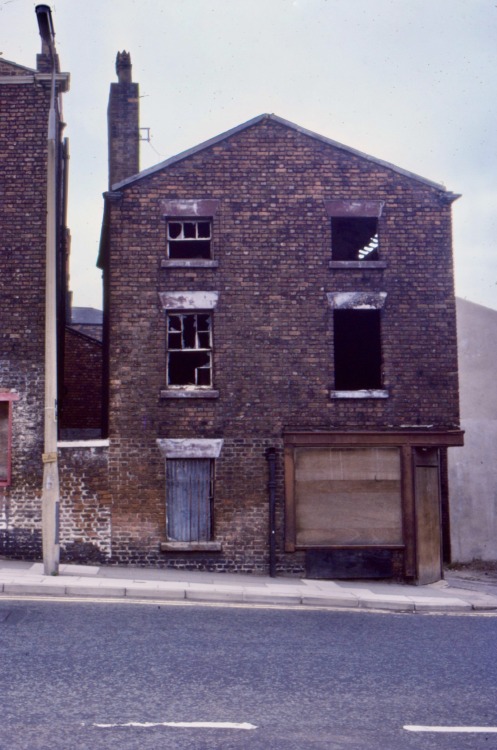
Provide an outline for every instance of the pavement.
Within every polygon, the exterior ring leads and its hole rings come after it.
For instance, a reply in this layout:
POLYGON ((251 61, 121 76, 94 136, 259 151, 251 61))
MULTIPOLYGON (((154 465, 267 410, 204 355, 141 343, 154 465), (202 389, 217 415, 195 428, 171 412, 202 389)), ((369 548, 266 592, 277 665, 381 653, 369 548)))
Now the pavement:
POLYGON ((485 571, 447 571, 443 580, 433 584, 420 586, 382 581, 315 580, 284 577, 271 578, 266 576, 145 568, 61 564, 57 576, 44 575, 43 564, 38 562, 20 561, 0 558, 0 598, 37 597, 68 597, 79 599, 117 600, 250 605, 384 611, 404 613, 497 613, 497 575, 486 576, 485 571))

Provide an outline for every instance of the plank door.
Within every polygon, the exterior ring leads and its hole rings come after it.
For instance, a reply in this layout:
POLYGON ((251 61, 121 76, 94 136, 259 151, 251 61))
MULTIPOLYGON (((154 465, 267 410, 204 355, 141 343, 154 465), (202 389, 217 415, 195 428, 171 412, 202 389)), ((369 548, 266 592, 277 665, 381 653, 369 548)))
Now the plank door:
POLYGON ((413 449, 416 524, 417 583, 422 585, 439 581, 442 577, 441 519, 441 507, 439 451, 437 448, 417 448, 413 449))

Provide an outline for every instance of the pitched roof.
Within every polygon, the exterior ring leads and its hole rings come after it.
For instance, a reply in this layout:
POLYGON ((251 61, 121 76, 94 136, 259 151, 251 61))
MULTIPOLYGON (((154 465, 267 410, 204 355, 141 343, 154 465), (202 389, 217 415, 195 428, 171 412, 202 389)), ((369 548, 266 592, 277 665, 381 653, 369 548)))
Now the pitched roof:
MULTIPOLYGON (((237 134, 266 120, 270 120, 283 126, 321 142, 368 161, 374 164, 388 169, 441 191, 446 192, 445 186, 398 167, 388 162, 374 157, 309 130, 273 114, 262 114, 250 120, 161 162, 113 185, 112 190, 119 190, 161 170, 173 165, 221 142, 237 134)), ((454 195, 447 192, 447 196, 454 195)))

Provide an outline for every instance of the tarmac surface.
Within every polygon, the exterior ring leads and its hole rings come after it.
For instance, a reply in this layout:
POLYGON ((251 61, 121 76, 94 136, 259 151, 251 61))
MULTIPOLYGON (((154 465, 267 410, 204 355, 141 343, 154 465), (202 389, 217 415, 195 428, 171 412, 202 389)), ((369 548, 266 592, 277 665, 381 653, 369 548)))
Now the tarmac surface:
POLYGON ((271 578, 266 576, 144 568, 61 564, 57 576, 44 575, 43 563, 38 562, 20 561, 0 558, 0 598, 37 597, 70 597, 74 599, 87 599, 144 601, 252 605, 284 607, 310 607, 398 612, 405 613, 497 613, 497 572, 466 569, 446 571, 444 580, 432 584, 420 586, 383 581, 359 580, 317 580, 282 577, 271 578))

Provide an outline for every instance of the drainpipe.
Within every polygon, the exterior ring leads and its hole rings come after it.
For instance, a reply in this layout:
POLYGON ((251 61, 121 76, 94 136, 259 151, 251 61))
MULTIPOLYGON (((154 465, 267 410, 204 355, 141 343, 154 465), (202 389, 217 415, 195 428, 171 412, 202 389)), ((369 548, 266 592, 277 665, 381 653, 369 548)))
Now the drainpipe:
POLYGON ((45 342, 45 395, 42 506, 42 536, 44 571, 45 575, 58 574, 59 564, 59 480, 57 446, 57 411, 56 406, 57 392, 56 305, 56 206, 57 202, 56 179, 56 99, 55 80, 57 63, 56 58, 53 24, 49 5, 37 5, 36 10, 40 36, 50 52, 52 69, 47 144, 47 206, 46 251, 45 342))
POLYGON ((275 448, 268 448, 266 452, 266 459, 268 463, 268 482, 269 504, 269 571, 270 577, 276 577, 276 527, 275 504, 276 482, 276 452, 275 448))

